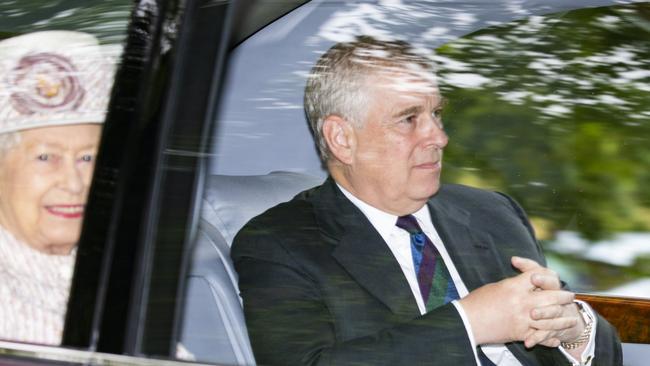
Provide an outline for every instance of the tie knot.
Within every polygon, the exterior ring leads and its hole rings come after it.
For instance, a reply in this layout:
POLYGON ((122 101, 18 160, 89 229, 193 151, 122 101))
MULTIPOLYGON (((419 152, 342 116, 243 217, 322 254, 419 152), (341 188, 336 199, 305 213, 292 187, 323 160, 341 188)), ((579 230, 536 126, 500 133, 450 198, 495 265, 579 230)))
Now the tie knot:
POLYGON ((423 233, 416 219, 413 215, 406 215, 398 217, 396 224, 399 228, 406 230, 409 234, 414 235, 414 234, 423 233))

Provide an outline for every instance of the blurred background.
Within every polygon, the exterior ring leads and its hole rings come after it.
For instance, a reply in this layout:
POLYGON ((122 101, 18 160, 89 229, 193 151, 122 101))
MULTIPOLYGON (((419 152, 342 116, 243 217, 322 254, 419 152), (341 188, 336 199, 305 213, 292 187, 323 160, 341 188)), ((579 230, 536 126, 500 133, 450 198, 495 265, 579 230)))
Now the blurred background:
POLYGON ((650 298, 650 5, 646 3, 577 10, 544 16, 535 16, 511 23, 487 28, 446 44, 435 51, 443 93, 450 101, 444 120, 452 141, 446 150, 444 180, 472 185, 505 192, 515 197, 528 213, 553 267, 578 291, 599 292, 650 298))

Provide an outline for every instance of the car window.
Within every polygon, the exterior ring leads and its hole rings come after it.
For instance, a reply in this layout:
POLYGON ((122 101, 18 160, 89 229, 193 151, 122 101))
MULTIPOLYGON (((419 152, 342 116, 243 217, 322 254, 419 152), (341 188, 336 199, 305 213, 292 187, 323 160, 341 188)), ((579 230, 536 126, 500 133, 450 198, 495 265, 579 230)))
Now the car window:
POLYGON ((645 186, 648 181, 648 55, 643 45, 648 36, 648 3, 571 10, 571 3, 556 13, 537 9, 540 15, 528 16, 534 10, 509 8, 501 13, 473 4, 444 7, 408 2, 401 4, 338 4, 326 2, 317 7, 308 4, 296 10, 291 22, 276 22, 243 43, 233 52, 214 142, 211 172, 221 175, 253 175, 282 170, 324 177, 302 110, 302 93, 305 77, 318 54, 335 41, 349 40, 356 34, 367 32, 380 37, 404 38, 428 51, 436 60, 441 89, 449 102, 443 118, 451 140, 446 150, 443 180, 448 183, 461 183, 499 191, 514 196, 529 215, 548 257, 550 267, 558 271, 576 291, 645 297, 650 297, 647 242, 650 234, 649 199, 645 186))
POLYGON ((318 56, 336 42, 350 40, 361 33, 389 39, 406 39, 436 60, 438 81, 448 104, 442 117, 451 140, 446 150, 443 180, 504 192, 514 197, 528 213, 550 264, 576 291, 650 298, 647 241, 650 234, 649 197, 644 189, 648 182, 648 94, 650 90, 646 41, 648 34, 648 4, 596 7, 600 2, 546 6, 492 8, 482 2, 444 5, 422 2, 349 2, 326 1, 306 3, 243 41, 228 54, 228 66, 215 123, 201 205, 200 218, 187 278, 179 339, 186 352, 178 357, 203 361, 248 364, 252 358, 237 288, 237 275, 229 259, 229 247, 240 228, 252 217, 303 190, 320 184, 327 175, 319 160, 302 107, 305 78, 318 56))
MULTIPOLYGON (((152 12, 151 18, 143 17, 131 40, 137 49, 128 60, 134 61, 121 77, 132 78, 133 94, 121 89, 122 95, 141 95, 134 108, 131 99, 123 98, 117 109, 126 116, 133 108, 137 125, 119 144, 113 140, 111 162, 100 177, 107 191, 98 192, 102 217, 111 219, 104 232, 110 233, 107 257, 95 256, 102 269, 87 265, 84 273, 102 272, 101 288, 95 293, 79 293, 76 305, 80 315, 86 303, 99 304, 86 319, 91 325, 69 339, 80 348, 155 358, 149 364, 162 363, 157 357, 226 364, 254 364, 237 289, 237 277, 229 258, 229 246, 240 227, 253 216, 307 188, 320 184, 326 175, 318 159, 302 110, 302 94, 306 75, 319 54, 335 43, 363 33, 409 40, 438 59, 440 82, 450 102, 446 118, 452 141, 458 140, 458 147, 450 147, 445 173, 449 182, 459 182, 505 191, 518 199, 530 214, 541 238, 554 240, 545 234, 552 208, 533 205, 546 198, 529 199, 520 195, 516 180, 502 180, 494 163, 479 164, 483 139, 473 140, 471 134, 482 134, 472 113, 459 111, 470 97, 481 98, 490 78, 500 81, 490 70, 466 72, 475 55, 463 56, 456 47, 485 33, 516 30, 519 24, 572 17, 572 8, 602 4, 600 0, 554 7, 532 4, 530 9, 513 6, 496 9, 481 1, 446 6, 427 2, 351 2, 329 1, 309 2, 250 37, 230 51, 225 83, 221 89, 220 70, 217 42, 228 10, 225 2, 210 0, 191 2, 186 14, 180 3, 141 1, 138 13, 152 12), (191 31, 179 32, 183 19, 190 19, 191 31), (215 135, 196 133, 213 126, 215 135), (163 17, 157 19, 157 4, 170 5, 161 7, 163 17), (139 145, 140 149, 123 150, 121 145, 139 145), (196 13, 211 14, 194 23, 196 13), (530 15, 563 12, 546 18, 530 15), (139 69, 145 62, 157 70, 139 69), (159 54, 149 55, 151 45, 159 54), (131 180, 124 177, 127 173, 137 177, 131 180), (108 212, 119 212, 119 217, 110 216, 108 212), (131 195, 117 196, 127 189, 131 195), (116 208, 106 201, 117 201, 116 208), (486 169, 485 174, 472 169, 486 169)), ((43 7, 37 2, 2 2, 11 15, 1 32, 8 37, 21 32, 59 28, 81 30, 95 35, 103 45, 116 45, 118 54, 132 3, 115 1, 88 4, 70 0, 43 7)), ((510 100, 493 97, 493 107, 512 109, 519 119, 536 119, 510 100)), ((593 241, 608 237, 585 236, 574 224, 565 224, 557 232, 588 237, 593 241)), ((552 267, 562 269, 562 249, 550 253, 552 267)), ((580 289, 586 288, 574 272, 561 272, 580 289)), ((502 130, 497 144, 512 138, 502 130)), ((618 226, 612 232, 634 232, 626 226, 618 226)), ((645 11, 643 7, 628 7, 632 13, 645 11)), ((619 14, 623 7, 603 10, 619 14)), ((112 136, 120 138, 123 131, 114 130, 112 136)), ((502 159, 503 153, 487 157, 502 159)), ((632 278, 641 281, 647 273, 632 278)), ((93 246, 85 254, 96 254, 93 246)))
MULTIPOLYGON (((161 57, 146 61, 167 72, 164 77, 136 79, 152 81, 140 91, 138 124, 142 122, 142 149, 122 150, 123 145, 134 144, 133 134, 106 150, 115 153, 100 179, 108 189, 97 194, 103 201, 117 201, 127 209, 95 205, 124 216, 110 222, 107 259, 94 253, 96 246, 85 251, 102 261, 102 269, 86 266, 83 273, 102 272, 101 288, 91 294, 81 283, 75 309, 91 324, 85 334, 69 334, 73 347, 93 351, 66 358, 57 349, 0 341, 0 352, 76 362, 103 357, 113 363, 166 364, 157 357, 225 364, 254 364, 237 287, 237 277, 229 258, 229 246, 240 227, 251 217, 305 189, 320 184, 326 175, 318 158, 301 106, 305 78, 316 58, 332 44, 365 33, 381 37, 407 39, 437 59, 439 83, 449 101, 444 117, 451 140, 446 157, 444 180, 502 191, 514 196, 526 209, 546 250, 549 262, 576 290, 648 297, 648 250, 637 242, 647 243, 649 198, 642 188, 648 181, 647 123, 648 59, 644 41, 648 31, 648 3, 578 10, 574 8, 604 4, 599 0, 568 4, 494 7, 479 0, 447 5, 416 1, 343 2, 335 1, 265 3, 287 10, 303 5, 249 37, 250 29, 231 38, 242 43, 229 51, 226 81, 220 93, 220 72, 218 39, 229 2, 207 0, 192 2, 186 15, 181 1, 139 2, 141 13, 153 13, 138 30, 165 28, 159 33, 131 34, 134 45, 143 47, 130 55, 132 59, 151 57, 146 46, 155 45, 161 57), (113 195, 119 182, 129 184, 133 204, 113 195), (114 355, 97 355, 94 350, 150 357, 150 362, 114 355), (143 171, 142 178, 118 181, 117 176, 143 171), (174 8, 170 16, 159 22, 157 10, 174 8), (192 27, 180 37, 180 29, 185 15, 192 27), (121 172, 123 152, 133 164, 121 172), (100 304, 87 316, 84 303, 100 304), (127 216, 127 210, 144 212, 143 216, 127 216), (125 276, 102 273, 109 268, 125 276), (207 14, 197 22, 196 13, 207 14), (151 100, 166 100, 161 106, 151 100)), ((64 30, 91 33, 112 57, 120 59, 133 2, 122 0, 96 2, 70 1, 0 1, 0 40, 35 31, 64 30)), ((259 1, 250 14, 275 19, 259 1)), ((125 78, 151 72, 133 67, 121 75, 125 78)), ((135 108, 124 99, 118 109, 122 112, 135 108)), ((67 324, 76 326, 70 315, 67 324)))
POLYGON ((24 1, 0 1, 0 44, 2 48, 2 94, 0 143, 2 147, 2 207, 0 230, 2 234, 2 310, 0 325, 3 340, 17 340, 23 342, 55 345, 61 342, 70 283, 74 270, 78 238, 85 213, 86 197, 90 188, 104 118, 132 7, 132 1, 114 0, 98 2, 63 1, 49 2, 28 0, 24 1))

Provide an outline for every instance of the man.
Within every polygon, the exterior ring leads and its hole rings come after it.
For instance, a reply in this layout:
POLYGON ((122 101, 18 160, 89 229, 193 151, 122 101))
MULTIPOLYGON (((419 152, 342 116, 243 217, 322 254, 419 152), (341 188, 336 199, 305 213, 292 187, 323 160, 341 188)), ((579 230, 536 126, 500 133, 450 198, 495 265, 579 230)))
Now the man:
POLYGON ((309 78, 305 93, 305 108, 321 155, 331 175, 325 183, 267 211, 249 222, 234 240, 232 255, 237 270, 247 324, 256 359, 259 364, 404 365, 621 365, 620 344, 612 327, 584 304, 575 302, 572 293, 563 289, 555 273, 543 267, 546 262, 523 210, 505 195, 455 185, 440 186, 442 152, 448 141, 440 117, 442 102, 429 61, 403 42, 383 42, 362 36, 354 42, 337 44, 321 57, 309 78))

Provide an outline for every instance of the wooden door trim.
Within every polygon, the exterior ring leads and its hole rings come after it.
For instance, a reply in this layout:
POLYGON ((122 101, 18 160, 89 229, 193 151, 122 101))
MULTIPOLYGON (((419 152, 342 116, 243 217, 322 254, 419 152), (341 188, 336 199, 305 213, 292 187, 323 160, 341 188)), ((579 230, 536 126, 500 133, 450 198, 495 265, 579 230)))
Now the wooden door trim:
POLYGON ((595 310, 609 321, 618 331, 622 342, 631 343, 639 343, 650 344, 650 299, 606 296, 587 294, 577 294, 576 298, 584 301, 590 304, 595 310))

